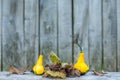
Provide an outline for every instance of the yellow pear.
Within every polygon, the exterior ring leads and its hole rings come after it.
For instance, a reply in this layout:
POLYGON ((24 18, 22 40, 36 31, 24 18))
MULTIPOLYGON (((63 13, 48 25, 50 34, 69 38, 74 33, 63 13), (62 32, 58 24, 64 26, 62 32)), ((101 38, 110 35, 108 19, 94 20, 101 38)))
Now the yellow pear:
POLYGON ((38 75, 45 73, 44 72, 44 67, 42 63, 43 61, 43 56, 41 54, 38 59, 36 64, 35 64, 33 68, 33 72, 38 75))
POLYGON ((79 57, 77 61, 74 65, 74 68, 78 69, 82 74, 86 73, 89 69, 88 65, 85 63, 84 56, 84 52, 80 52, 80 53, 79 57))

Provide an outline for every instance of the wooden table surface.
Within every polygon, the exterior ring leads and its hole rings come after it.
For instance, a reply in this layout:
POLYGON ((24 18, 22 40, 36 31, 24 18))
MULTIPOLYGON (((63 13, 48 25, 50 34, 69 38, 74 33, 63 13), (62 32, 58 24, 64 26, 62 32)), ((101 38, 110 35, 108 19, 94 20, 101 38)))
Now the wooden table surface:
MULTIPOLYGON (((20 75, 12 74, 8 72, 0 72, 0 80, 62 80, 60 79, 46 78, 44 78, 41 76, 36 75, 30 72, 26 72, 24 75, 20 75)), ((88 72, 87 74, 80 77, 69 78, 61 79, 64 80, 120 80, 120 72, 105 72, 107 73, 103 76, 97 76, 92 73, 93 72, 88 72)))

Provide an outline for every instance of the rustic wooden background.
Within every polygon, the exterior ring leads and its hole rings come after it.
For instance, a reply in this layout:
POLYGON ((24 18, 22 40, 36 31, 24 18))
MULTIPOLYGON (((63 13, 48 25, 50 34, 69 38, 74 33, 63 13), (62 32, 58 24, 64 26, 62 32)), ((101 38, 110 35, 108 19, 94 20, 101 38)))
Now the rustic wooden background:
POLYGON ((79 52, 80 52, 79 48, 74 44, 76 43, 80 43, 83 47, 83 49, 85 53, 85 59, 87 63, 90 67, 90 69, 94 69, 99 70, 103 67, 104 67, 105 71, 120 71, 120 16, 120 0, 0 0, 0 66, 1 64, 0 69, 3 70, 8 70, 9 65, 14 65, 19 68, 21 68, 21 69, 27 65, 29 65, 31 69, 37 59, 39 54, 43 52, 44 58, 44 64, 46 63, 50 63, 49 56, 50 51, 52 50, 57 53, 57 55, 61 58, 63 62, 67 62, 71 63, 76 61, 78 57, 79 52))

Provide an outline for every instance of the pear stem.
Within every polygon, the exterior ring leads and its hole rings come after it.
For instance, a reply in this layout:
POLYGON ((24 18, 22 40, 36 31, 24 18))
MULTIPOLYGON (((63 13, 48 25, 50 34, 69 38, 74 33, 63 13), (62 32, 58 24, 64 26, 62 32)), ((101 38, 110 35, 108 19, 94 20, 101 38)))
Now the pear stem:
POLYGON ((80 44, 77 44, 81 52, 83 52, 83 50, 80 44))

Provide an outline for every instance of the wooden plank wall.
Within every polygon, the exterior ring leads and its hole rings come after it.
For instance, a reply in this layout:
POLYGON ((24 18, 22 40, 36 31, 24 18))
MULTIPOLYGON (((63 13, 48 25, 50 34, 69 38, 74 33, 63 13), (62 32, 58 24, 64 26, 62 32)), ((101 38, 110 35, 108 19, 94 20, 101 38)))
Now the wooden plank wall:
POLYGON ((40 23, 39 21, 40 25, 40 49, 41 49, 40 53, 44 52, 43 53, 44 57, 44 63, 50 63, 49 56, 51 50, 55 52, 56 54, 57 52, 57 0, 40 0, 40 23))
POLYGON ((79 47, 76 45, 77 43, 81 45, 83 48, 84 53, 85 51, 85 59, 88 64, 89 64, 89 56, 88 49, 89 51, 88 46, 88 32, 89 22, 88 24, 89 20, 89 12, 88 14, 89 8, 89 4, 88 6, 89 2, 86 0, 74 0, 74 61, 76 62, 77 59, 79 55, 80 51, 79 47))
POLYGON ((116 3, 117 7, 117 59, 116 57, 117 61, 117 71, 120 71, 120 8, 119 10, 120 6, 119 3, 120 5, 120 0, 117 0, 117 5, 116 3))
POLYGON ((39 38, 38 34, 39 30, 38 25, 39 27, 39 16, 38 18, 39 14, 39 0, 25 0, 24 5, 24 9, 25 7, 24 12, 24 17, 25 17, 24 21, 25 19, 24 24, 24 39, 25 37, 24 42, 25 51, 26 61, 26 66, 29 65, 30 70, 35 63, 37 59, 39 54, 38 55, 39 49, 39 38))
POLYGON ((58 0, 58 45, 59 43, 58 48, 59 48, 58 51, 59 55, 63 62, 67 62, 66 61, 70 63, 72 62, 72 16, 71 18, 72 14, 71 12, 72 10, 72 0, 58 0))
POLYGON ((89 0, 89 26, 88 33, 89 39, 88 37, 89 49, 90 61, 90 65, 91 69, 97 69, 97 70, 101 68, 102 64, 102 22, 101 18, 102 20, 101 15, 101 0, 89 0))
POLYGON ((120 71, 120 34, 119 36, 120 30, 120 8, 119 10, 120 4, 120 0, 0 0, 0 57, 0 69, 3 70, 8 70, 9 65, 13 65, 21 69, 26 66, 28 65, 30 66, 29 70, 31 70, 37 59, 39 55, 39 54, 43 54, 44 58, 44 65, 47 63, 51 63, 49 57, 50 52, 51 50, 55 52, 62 60, 64 62, 73 63, 71 62, 76 62, 80 51, 76 43, 78 43, 82 46, 85 53, 85 60, 86 62, 89 66, 92 71, 92 69, 101 70, 103 67, 105 71, 120 71))
POLYGON ((23 0, 3 0, 3 14, 2 18, 3 16, 2 31, 2 48, 3 54, 2 52, 3 57, 2 64, 3 62, 2 67, 3 65, 3 70, 8 70, 6 69, 10 66, 8 65, 14 65, 19 68, 21 68, 25 66, 26 65, 25 61, 26 63, 26 57, 24 53, 24 28, 23 30, 24 26, 23 28, 24 23, 23 22, 24 18, 23 11, 24 13, 23 8, 23 0))
MULTIPOLYGON (((2 3, 2 0, 0 0, 0 66, 1 64, 1 57, 2 59, 1 51, 2 53, 1 48, 1 44, 2 36, 1 38, 2 34, 2 5, 1 7, 2 3)), ((0 72, 1 70, 1 65, 0 67, 0 72)))
POLYGON ((103 0, 103 46, 104 58, 104 62, 105 70, 112 71, 116 71, 117 64, 116 63, 117 48, 117 15, 116 11, 117 13, 116 8, 117 10, 116 5, 116 0, 112 1, 114 0, 103 0), (113 65, 110 65, 111 64, 113 65))

